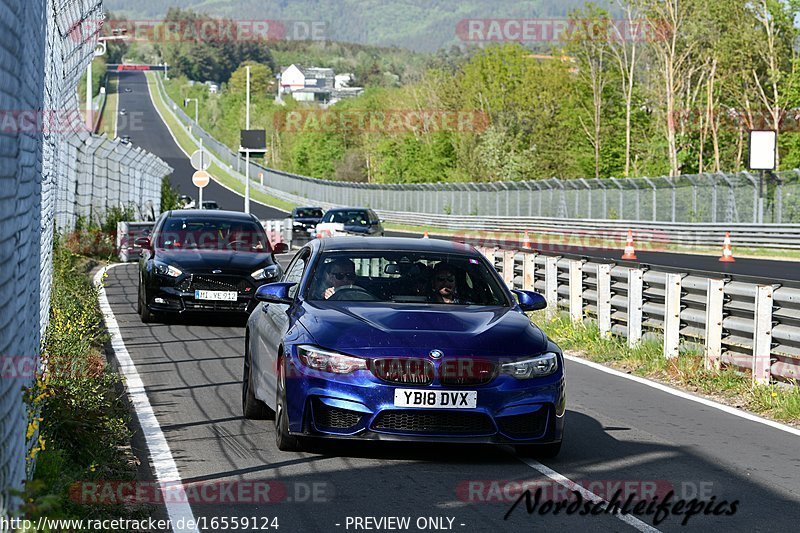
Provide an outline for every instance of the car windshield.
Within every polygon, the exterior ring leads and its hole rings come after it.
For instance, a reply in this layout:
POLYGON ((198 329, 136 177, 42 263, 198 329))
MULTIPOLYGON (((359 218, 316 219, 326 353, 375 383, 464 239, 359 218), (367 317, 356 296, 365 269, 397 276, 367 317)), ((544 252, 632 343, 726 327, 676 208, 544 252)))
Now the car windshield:
POLYGON ((341 223, 347 225, 367 225, 369 218, 366 212, 362 210, 353 210, 349 211, 329 211, 321 221, 325 223, 341 223))
POLYGON ((389 302, 394 303, 419 303, 462 305, 505 306, 509 304, 496 276, 491 273, 486 263, 473 256, 425 252, 393 251, 355 251, 351 252, 325 252, 316 264, 305 296, 310 300, 389 302))
POLYGON ((296 217, 303 218, 322 218, 323 214, 321 209, 298 209, 296 212, 296 217))
POLYGON ((161 248, 182 249, 209 249, 232 250, 259 253, 271 253, 271 248, 269 242, 262 227, 254 222, 245 220, 231 220, 219 218, 199 218, 177 217, 167 219, 156 237, 156 246, 161 248))

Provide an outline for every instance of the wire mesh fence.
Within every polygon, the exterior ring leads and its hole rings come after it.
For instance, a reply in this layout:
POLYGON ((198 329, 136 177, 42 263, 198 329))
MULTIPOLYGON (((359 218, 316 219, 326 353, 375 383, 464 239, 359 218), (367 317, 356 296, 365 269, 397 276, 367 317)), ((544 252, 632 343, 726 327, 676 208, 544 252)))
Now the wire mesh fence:
MULTIPOLYGON (((388 184, 340 182, 290 174, 251 163, 251 180, 264 173, 264 184, 273 189, 304 198, 309 201, 343 205, 363 205, 375 209, 418 213, 510 217, 541 217, 571 219, 601 219, 660 222, 746 223, 770 223, 783 224, 800 222, 800 169, 768 174, 741 172, 731 174, 707 173, 674 177, 589 179, 555 179, 511 182, 388 184)), ((159 78, 158 89, 183 124, 229 167, 245 174, 245 162, 239 155, 204 131, 168 96, 159 78)))
POLYGON ((115 206, 137 205, 139 216, 159 214, 161 178, 171 170, 165 163, 142 151, 86 132, 78 111, 77 88, 80 77, 92 58, 102 15, 102 0, 0 0, 0 110, 3 120, 0 135, 0 266, 0 300, 5 304, 0 314, 0 434, 4 439, 0 451, 0 512, 4 517, 19 501, 11 494, 33 470, 33 461, 26 461, 28 448, 38 434, 27 435, 28 422, 22 391, 32 380, 38 364, 41 343, 48 323, 52 276, 52 248, 55 229, 71 229, 79 216, 90 216, 94 211, 115 206))

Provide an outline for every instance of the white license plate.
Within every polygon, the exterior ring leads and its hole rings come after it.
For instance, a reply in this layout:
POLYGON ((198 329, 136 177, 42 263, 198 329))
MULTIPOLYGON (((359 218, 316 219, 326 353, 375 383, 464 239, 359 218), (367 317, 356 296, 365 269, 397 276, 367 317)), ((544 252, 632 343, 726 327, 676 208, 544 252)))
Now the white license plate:
POLYGON ((200 300, 223 301, 237 301, 237 292, 233 291, 215 291, 195 290, 195 299, 200 300))
POLYGON ((477 407, 477 391, 454 391, 432 390, 400 389, 395 389, 394 400, 394 406, 399 407, 434 408, 473 409, 477 407))

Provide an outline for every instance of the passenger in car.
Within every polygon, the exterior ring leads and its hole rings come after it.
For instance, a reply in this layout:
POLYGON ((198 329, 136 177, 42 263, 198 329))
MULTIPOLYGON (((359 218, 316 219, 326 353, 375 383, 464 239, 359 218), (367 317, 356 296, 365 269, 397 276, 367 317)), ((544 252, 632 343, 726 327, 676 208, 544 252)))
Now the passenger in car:
POLYGON ((446 263, 440 262, 434 267, 431 281, 432 301, 435 302, 449 304, 457 304, 461 303, 457 293, 457 286, 456 273, 455 269, 446 263))

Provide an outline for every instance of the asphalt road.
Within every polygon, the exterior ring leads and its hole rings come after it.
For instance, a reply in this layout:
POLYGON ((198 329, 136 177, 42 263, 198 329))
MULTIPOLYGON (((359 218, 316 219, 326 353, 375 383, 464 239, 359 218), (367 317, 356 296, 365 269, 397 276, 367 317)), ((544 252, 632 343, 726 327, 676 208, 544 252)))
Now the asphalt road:
MULTIPOLYGON (((325 446, 307 453, 279 452, 275 446, 272 421, 244 421, 240 410, 243 339, 243 321, 224 322, 218 317, 143 326, 135 312, 137 268, 132 264, 113 268, 105 284, 111 307, 184 483, 217 484, 233 481, 269 482, 274 502, 257 504, 247 495, 224 505, 201 498, 191 504, 195 517, 276 516, 282 531, 355 531, 346 527, 348 518, 402 516, 452 518, 455 531, 524 531, 544 529, 594 531, 637 530, 612 515, 528 515, 523 504, 506 521, 503 517, 519 494, 519 482, 548 482, 539 463, 526 464, 508 448, 442 445, 341 444, 325 446)), ((566 441, 560 457, 543 465, 609 499, 619 480, 646 490, 653 483, 662 499, 669 488, 689 500, 698 494, 704 501, 740 501, 734 516, 694 515, 685 527, 678 524, 683 517, 670 516, 656 528, 662 531, 796 531, 800 489, 799 437, 573 362, 567 361, 568 401, 566 441)), ((652 526, 652 517, 643 516, 639 529, 645 524, 652 526)))
MULTIPOLYGON (((129 135, 133 145, 138 146, 160 157, 175 170, 170 179, 173 186, 182 194, 188 194, 197 201, 198 189, 192 183, 191 178, 195 171, 184 153, 176 143, 155 109, 150 98, 145 74, 137 72, 120 72, 119 89, 119 109, 126 109, 126 115, 118 117, 118 136, 129 135), (130 88, 132 92, 125 92, 125 88, 130 88)), ((202 193, 204 201, 215 200, 222 209, 244 211, 244 200, 241 196, 229 190, 212 180, 202 193)), ((285 218, 286 212, 251 201, 251 212, 260 219, 270 219, 285 218)))
MULTIPOLYGON (((127 109, 127 117, 120 117, 119 136, 130 135, 133 144, 159 156, 175 169, 170 182, 182 193, 197 198, 197 188, 190 182, 194 171, 182 150, 178 147, 153 106, 148 92, 145 74, 138 72, 128 71, 120 73, 120 94, 119 107, 127 109), (130 94, 123 91, 126 87, 131 89, 130 94)), ((775 282, 779 280, 800 281, 800 262, 792 261, 749 259, 738 258, 735 263, 719 263, 717 256, 638 250, 638 263, 654 266, 662 266, 703 272, 760 277, 775 282)), ((613 249, 578 246, 564 246, 534 242, 532 248, 546 252, 577 255, 591 259, 620 261, 623 245, 617 250, 613 249)), ((204 200, 216 200, 222 209, 243 210, 243 198, 213 181, 204 190, 204 200)), ((285 218, 287 212, 252 202, 251 211, 261 219, 285 218)), ((403 236, 409 233, 388 231, 387 236, 403 236)))

